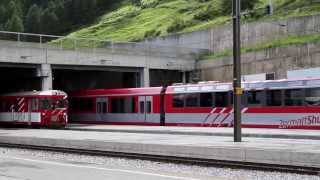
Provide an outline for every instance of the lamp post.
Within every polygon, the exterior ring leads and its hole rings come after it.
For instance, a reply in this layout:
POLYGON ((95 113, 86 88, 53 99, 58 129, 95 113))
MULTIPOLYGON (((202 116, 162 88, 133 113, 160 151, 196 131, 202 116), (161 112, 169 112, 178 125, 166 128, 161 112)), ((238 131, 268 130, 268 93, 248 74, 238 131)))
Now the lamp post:
POLYGON ((242 141, 241 134, 241 98, 243 91, 241 87, 241 62, 240 31, 240 20, 241 16, 240 11, 240 0, 233 0, 233 77, 234 75, 233 82, 233 87, 234 91, 233 95, 234 103, 234 142, 240 142, 242 141))

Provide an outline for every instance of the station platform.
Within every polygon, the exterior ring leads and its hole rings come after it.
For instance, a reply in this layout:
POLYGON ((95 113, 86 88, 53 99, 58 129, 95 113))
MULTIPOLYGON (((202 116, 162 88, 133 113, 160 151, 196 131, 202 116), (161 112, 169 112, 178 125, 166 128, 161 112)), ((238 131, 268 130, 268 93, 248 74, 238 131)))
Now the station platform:
MULTIPOLYGON (((211 127, 200 127, 168 126, 144 126, 122 125, 99 125, 77 124, 69 124, 66 129, 78 131, 85 131, 108 132, 112 132, 135 133, 158 134, 186 135, 211 136, 229 136, 233 137, 233 128, 227 128, 223 127, 219 128, 211 127)), ((242 128, 242 136, 245 137, 271 138, 294 139, 299 139, 320 140, 320 130, 310 130, 288 129, 272 129, 250 128, 242 128)))
POLYGON ((80 149, 87 150, 129 153, 163 156, 172 156, 186 158, 193 158, 245 162, 308 167, 320 168, 320 140, 314 139, 303 139, 301 138, 295 139, 295 134, 301 135, 320 136, 318 131, 293 131, 262 129, 250 130, 252 129, 244 129, 243 131, 248 134, 261 132, 267 134, 284 134, 287 138, 244 137, 243 142, 239 143, 233 142, 233 137, 220 135, 216 136, 212 134, 204 135, 206 134, 197 135, 196 132, 221 133, 231 133, 233 129, 207 128, 201 129, 189 127, 165 127, 117 126, 94 126, 74 125, 68 128, 100 129, 100 131, 86 130, 60 130, 38 129, 0 129, 0 143, 19 144, 24 145, 80 149), (132 131, 137 130, 141 131, 145 128, 157 132, 181 132, 181 134, 167 133, 138 133, 132 131), (115 128, 121 130, 121 132, 115 132, 115 128), (113 129, 112 133, 107 129, 113 129), (123 132, 125 128, 129 132, 123 132), (292 134, 292 138, 288 137, 292 134))

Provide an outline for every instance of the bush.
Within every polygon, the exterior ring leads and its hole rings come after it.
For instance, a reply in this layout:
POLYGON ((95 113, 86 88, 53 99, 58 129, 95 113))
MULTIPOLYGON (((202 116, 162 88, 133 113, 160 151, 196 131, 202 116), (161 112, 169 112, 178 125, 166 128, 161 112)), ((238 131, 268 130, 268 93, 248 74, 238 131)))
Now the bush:
POLYGON ((199 22, 193 19, 187 20, 183 20, 179 18, 175 18, 171 25, 167 28, 167 32, 169 33, 173 33, 178 32, 184 29, 184 28, 192 26, 198 23, 199 22))
POLYGON ((137 6, 141 6, 141 0, 130 0, 133 5, 137 6))
POLYGON ((211 4, 205 7, 205 8, 194 15, 194 19, 204 21, 213 19, 217 16, 219 16, 221 12, 219 10, 219 5, 216 4, 214 5, 211 4))
POLYGON ((152 8, 156 7, 159 3, 160 0, 141 0, 141 4, 142 8, 152 8))
POLYGON ((187 26, 185 21, 179 18, 175 18, 171 25, 167 28, 167 32, 170 33, 178 32, 179 31, 183 29, 187 26))
POLYGON ((159 36, 161 33, 162 32, 155 29, 151 29, 153 30, 146 31, 144 35, 144 38, 153 38, 159 36))

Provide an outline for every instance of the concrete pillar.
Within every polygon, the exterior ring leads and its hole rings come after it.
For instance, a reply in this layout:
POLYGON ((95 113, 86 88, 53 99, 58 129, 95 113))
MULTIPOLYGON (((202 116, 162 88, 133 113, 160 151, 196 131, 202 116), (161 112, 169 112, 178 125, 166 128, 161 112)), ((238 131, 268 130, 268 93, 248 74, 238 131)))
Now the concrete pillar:
POLYGON ((150 69, 145 67, 141 69, 140 72, 140 86, 143 87, 150 87, 150 71, 149 73, 150 69))
POLYGON ((52 70, 51 65, 49 64, 41 64, 38 69, 38 77, 42 78, 41 79, 41 90, 43 91, 48 90, 52 90, 53 85, 52 70))

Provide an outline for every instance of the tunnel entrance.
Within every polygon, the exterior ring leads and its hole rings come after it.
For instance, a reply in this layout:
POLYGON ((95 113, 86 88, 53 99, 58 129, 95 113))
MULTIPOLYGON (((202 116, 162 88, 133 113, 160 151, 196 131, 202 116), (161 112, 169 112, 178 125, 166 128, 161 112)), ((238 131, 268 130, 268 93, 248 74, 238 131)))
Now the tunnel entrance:
POLYGON ((0 67, 0 84, 1 82, 0 90, 0 94, 7 93, 15 92, 28 91, 37 90, 41 90, 41 78, 37 76, 37 68, 35 67, 0 67))
POLYGON ((170 85, 174 83, 181 83, 183 78, 183 73, 179 71, 175 70, 161 70, 154 69, 150 70, 150 86, 154 87, 161 86, 166 86, 170 85))
MULTIPOLYGON (((95 67, 91 68, 85 67, 76 67, 54 66, 52 68, 52 89, 62 90, 68 93, 69 92, 82 89, 103 89, 126 88, 134 88, 143 86, 141 79, 141 69, 137 68, 125 68, 121 69, 111 68, 99 68, 95 67)), ((0 81, 1 85, 0 90, 0 94, 6 93, 26 91, 41 90, 43 79, 41 72, 39 72, 39 65, 13 65, 1 64, 0 69, 0 81)), ((150 77, 150 86, 154 87, 168 85, 175 83, 182 82, 182 73, 179 71, 162 70, 150 69, 149 75, 150 77)))
POLYGON ((68 92, 83 89, 101 89, 124 88, 130 88, 139 87, 139 73, 135 72, 119 72, 113 71, 91 70, 81 70, 59 69, 53 69, 53 89, 57 89, 62 90, 68 92))
MULTIPOLYGON (((53 68, 53 89, 58 89, 67 92, 84 89, 104 89, 127 88, 131 88, 142 87, 140 73, 137 69, 129 71, 124 72, 118 71, 114 71, 99 69, 74 69, 53 68)), ((177 83, 182 82, 182 74, 180 71, 168 70, 162 70, 150 69, 150 86, 155 87, 169 85, 173 83, 177 83)))

